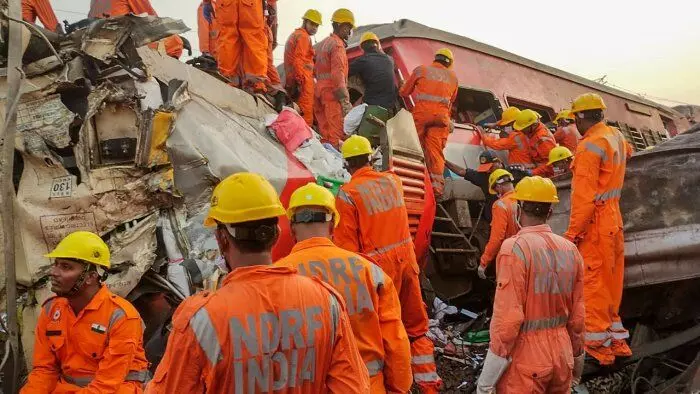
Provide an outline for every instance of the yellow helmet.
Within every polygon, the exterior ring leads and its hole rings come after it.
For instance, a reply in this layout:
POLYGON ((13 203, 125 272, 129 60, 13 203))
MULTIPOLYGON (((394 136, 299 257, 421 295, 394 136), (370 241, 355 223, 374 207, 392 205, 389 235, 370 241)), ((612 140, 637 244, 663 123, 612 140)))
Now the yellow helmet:
POLYGON ((504 126, 508 125, 512 123, 516 120, 517 115, 521 112, 517 107, 511 106, 506 109, 502 114, 501 118, 496 124, 499 126, 504 126))
POLYGON ((549 153, 549 158, 548 165, 551 165, 556 162, 570 158, 573 156, 572 152, 567 148, 563 146, 555 146, 549 153))
POLYGON ((380 42, 379 38, 374 33, 370 32, 366 32, 361 36, 360 43, 361 44, 367 41, 375 41, 378 43, 380 42))
POLYGON ((322 207, 328 210, 333 216, 334 226, 338 225, 340 217, 335 205, 335 199, 333 194, 329 190, 322 186, 312 183, 308 183, 308 184, 299 188, 291 194, 287 215, 291 221, 297 209, 303 207, 308 207, 313 206, 322 207))
POLYGON ((341 149, 342 157, 345 159, 357 156, 363 155, 367 155, 372 154, 372 148, 370 142, 367 138, 357 135, 352 135, 342 144, 341 149))
POLYGON ((502 169, 495 169, 490 175, 488 180, 489 188, 489 194, 496 194, 496 191, 494 189, 494 185, 498 183, 513 182, 514 179, 511 173, 506 170, 502 169), (505 177, 509 177, 503 182, 497 182, 505 177))
POLYGON ((308 9, 305 13, 302 18, 318 25, 321 25, 322 19, 321 13, 317 10, 313 9, 308 9))
POLYGON ((435 54, 435 58, 439 55, 446 57, 450 62, 450 63, 454 63, 454 57, 453 53, 450 49, 446 48, 442 48, 438 50, 437 50, 435 54))
POLYGON ((349 9, 342 8, 335 11, 332 16, 331 21, 337 23, 349 23, 355 29, 355 21, 354 14, 349 9))
POLYGON ((521 201, 537 202, 548 203, 559 203, 556 186, 549 178, 543 178, 539 176, 533 176, 531 177, 525 177, 516 185, 514 199, 521 201))
POLYGON ((68 235, 60 241, 53 251, 45 255, 45 257, 52 258, 56 258, 77 259, 109 269, 111 265, 110 260, 110 252, 108 247, 104 241, 96 234, 88 231, 77 231, 68 235))
POLYGON ((587 93, 579 96, 573 101, 571 109, 571 113, 574 114, 582 111, 593 110, 597 109, 604 110, 607 108, 601 96, 595 93, 587 93))
POLYGON ((217 221, 226 224, 234 224, 278 217, 284 215, 285 211, 273 186, 259 174, 243 172, 231 175, 219 183, 212 192, 211 205, 203 226, 210 227, 215 226, 217 221))
POLYGON ((524 129, 538 122, 539 118, 539 114, 534 111, 529 109, 525 109, 520 112, 516 117, 514 125, 513 124, 514 129, 519 131, 524 129))
POLYGON ((571 110, 565 109, 563 110, 562 110, 558 113, 553 121, 556 124, 560 119, 575 120, 574 116, 571 112, 571 110))

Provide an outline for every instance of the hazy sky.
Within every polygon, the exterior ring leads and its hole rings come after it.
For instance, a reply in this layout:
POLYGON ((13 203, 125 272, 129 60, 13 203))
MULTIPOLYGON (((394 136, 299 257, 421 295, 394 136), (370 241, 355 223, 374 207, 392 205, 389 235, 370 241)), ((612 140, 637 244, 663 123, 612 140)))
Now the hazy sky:
MULTIPOLYGON (((290 32, 300 24, 300 18, 306 9, 315 8, 322 12, 324 23, 317 37, 325 37, 330 31, 330 17, 335 8, 344 7, 354 10, 358 24, 385 23, 404 18, 469 37, 545 64, 549 65, 592 79, 604 77, 608 83, 673 106, 676 103, 658 100, 662 98, 700 105, 700 30, 697 25, 700 8, 700 0, 669 0, 665 1, 613 0, 562 1, 550 0, 502 0, 498 1, 436 0, 424 1, 404 0, 280 0, 278 4, 280 17, 279 40, 282 46, 290 32)), ((159 15, 182 19, 193 30, 185 35, 197 49, 196 18, 197 0, 150 0, 159 15)), ((78 21, 88 12, 90 0, 50 0, 60 20, 78 21)), ((275 52, 276 64, 282 61, 282 47, 275 52)))

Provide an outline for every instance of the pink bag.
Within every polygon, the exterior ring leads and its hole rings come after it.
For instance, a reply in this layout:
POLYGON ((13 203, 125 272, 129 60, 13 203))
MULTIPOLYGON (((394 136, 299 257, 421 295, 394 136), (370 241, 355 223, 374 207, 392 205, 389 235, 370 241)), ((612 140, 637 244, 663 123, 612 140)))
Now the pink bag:
POLYGON ((289 152, 293 152, 305 141, 312 138, 312 131, 301 116, 293 110, 285 107, 280 113, 276 120, 269 126, 272 129, 280 143, 284 145, 285 149, 289 152))

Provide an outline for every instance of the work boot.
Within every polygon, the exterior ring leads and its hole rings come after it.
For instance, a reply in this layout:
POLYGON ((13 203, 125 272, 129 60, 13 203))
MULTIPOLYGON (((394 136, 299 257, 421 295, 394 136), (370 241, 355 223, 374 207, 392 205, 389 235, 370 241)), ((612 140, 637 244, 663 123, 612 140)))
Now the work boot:
POLYGON ((600 365, 611 365, 615 362, 615 357, 610 347, 606 347, 602 346, 593 348, 594 347, 585 346, 585 352, 589 355, 597 360, 600 365))
POLYGON ((630 348, 627 344, 625 340, 613 339, 611 347, 611 351, 615 357, 628 357, 632 356, 632 352, 630 348))

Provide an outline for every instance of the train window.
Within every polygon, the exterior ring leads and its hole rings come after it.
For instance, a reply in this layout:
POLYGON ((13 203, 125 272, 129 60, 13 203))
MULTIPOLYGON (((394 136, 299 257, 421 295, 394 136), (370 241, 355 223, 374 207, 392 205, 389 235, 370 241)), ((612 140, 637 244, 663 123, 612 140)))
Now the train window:
POLYGON ((454 122, 461 124, 467 124, 471 123, 475 124, 492 123, 500 119, 502 108, 496 96, 490 91, 474 89, 465 87, 459 87, 452 115, 454 122))
POLYGON ((674 121, 670 118, 660 115, 664 128, 666 131, 667 136, 673 136, 677 134, 678 134, 678 130, 676 126, 674 121))
POLYGON ((550 107, 512 97, 510 96, 506 96, 506 99, 508 106, 515 106, 521 109, 530 109, 540 114, 542 123, 549 123, 554 119, 555 111, 550 107))

